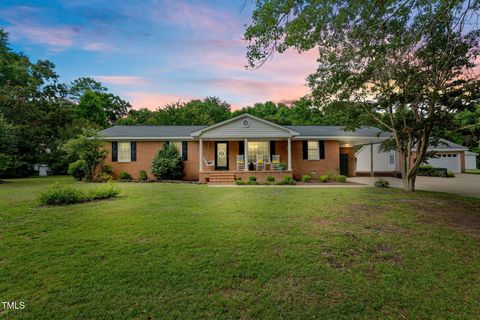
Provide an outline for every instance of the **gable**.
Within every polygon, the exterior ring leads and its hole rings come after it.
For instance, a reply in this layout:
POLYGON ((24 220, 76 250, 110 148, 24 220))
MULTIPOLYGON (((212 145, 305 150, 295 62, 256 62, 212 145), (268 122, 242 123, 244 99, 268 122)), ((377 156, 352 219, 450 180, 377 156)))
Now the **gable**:
POLYGON ((193 133, 204 138, 228 139, 237 138, 286 138, 291 137, 295 134, 292 130, 249 115, 243 115, 238 117, 193 133))

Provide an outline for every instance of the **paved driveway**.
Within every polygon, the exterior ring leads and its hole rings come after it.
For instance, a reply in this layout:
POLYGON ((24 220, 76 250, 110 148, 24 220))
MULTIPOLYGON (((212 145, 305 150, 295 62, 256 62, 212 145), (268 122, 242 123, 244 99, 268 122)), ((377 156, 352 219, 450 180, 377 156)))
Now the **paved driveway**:
MULTIPOLYGON (((467 195, 480 196, 480 175, 468 174, 456 174, 455 178, 425 177, 417 177, 416 182, 416 189, 421 190, 443 192, 467 195)), ((353 177, 348 179, 349 181, 361 183, 369 185, 373 185, 378 178, 379 177, 353 177)), ((386 177, 382 179, 387 179, 392 187, 403 188, 402 180, 396 178, 386 177)))

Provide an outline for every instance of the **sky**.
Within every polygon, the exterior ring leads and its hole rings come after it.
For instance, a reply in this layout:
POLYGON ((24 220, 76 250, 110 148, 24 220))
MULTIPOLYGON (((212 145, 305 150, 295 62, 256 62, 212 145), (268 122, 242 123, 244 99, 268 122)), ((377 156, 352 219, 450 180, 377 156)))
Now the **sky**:
POLYGON ((46 0, 28 1, 2 0, 0 4, 0 26, 8 32, 11 49, 23 52, 33 60, 47 59, 53 62, 62 82, 67 82, 80 77, 92 77, 106 85, 112 92, 129 101, 135 108, 146 107, 152 110, 167 103, 214 96, 226 101, 235 109, 265 101, 288 102, 303 96, 309 92, 305 79, 316 67, 316 52, 312 51, 300 54, 292 50, 282 54, 276 54, 268 62, 258 69, 246 69, 246 43, 242 38, 246 25, 250 22, 254 1, 245 0, 201 1, 173 0, 104 1, 86 0, 52 1, 46 0))

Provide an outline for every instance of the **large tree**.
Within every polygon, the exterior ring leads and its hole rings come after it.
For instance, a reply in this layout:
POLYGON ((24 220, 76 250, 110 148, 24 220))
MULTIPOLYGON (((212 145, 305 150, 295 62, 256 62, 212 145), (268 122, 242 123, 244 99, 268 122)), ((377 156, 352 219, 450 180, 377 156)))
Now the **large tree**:
POLYGON ((358 108, 384 130, 392 132, 395 145, 401 156, 402 164, 401 168, 405 191, 414 191, 417 169, 427 155, 428 145, 434 140, 432 136, 459 106, 473 97, 475 75, 471 73, 478 55, 478 28, 476 24, 476 13, 480 5, 478 1, 427 0, 400 0, 378 1, 343 0, 329 1, 307 0, 259 0, 253 15, 253 22, 246 28, 245 37, 249 42, 247 56, 250 67, 261 65, 275 52, 283 52, 290 48, 305 51, 317 48, 319 53, 318 68, 307 80, 318 103, 327 104, 333 101, 354 102, 358 108))

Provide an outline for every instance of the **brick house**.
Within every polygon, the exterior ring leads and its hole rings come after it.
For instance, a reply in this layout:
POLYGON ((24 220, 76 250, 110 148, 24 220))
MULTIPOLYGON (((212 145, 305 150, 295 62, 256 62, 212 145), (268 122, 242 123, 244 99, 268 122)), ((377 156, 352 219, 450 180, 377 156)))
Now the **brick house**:
POLYGON ((150 178, 154 178, 150 171, 152 161, 156 153, 167 143, 175 145, 182 156, 184 167, 184 179, 204 182, 231 182, 239 178, 246 180, 250 176, 256 176, 258 181, 264 181, 269 174, 279 180, 288 175, 298 179, 307 174, 315 178, 329 171, 334 171, 347 176, 355 176, 355 155, 354 146, 381 142, 388 136, 378 129, 366 127, 351 131, 345 131, 340 126, 283 126, 246 114, 210 126, 116 126, 100 131, 99 135, 106 141, 106 147, 109 152, 108 161, 112 166, 115 174, 125 171, 138 178, 140 170, 146 170, 150 178))

